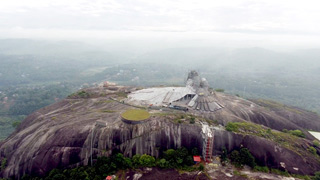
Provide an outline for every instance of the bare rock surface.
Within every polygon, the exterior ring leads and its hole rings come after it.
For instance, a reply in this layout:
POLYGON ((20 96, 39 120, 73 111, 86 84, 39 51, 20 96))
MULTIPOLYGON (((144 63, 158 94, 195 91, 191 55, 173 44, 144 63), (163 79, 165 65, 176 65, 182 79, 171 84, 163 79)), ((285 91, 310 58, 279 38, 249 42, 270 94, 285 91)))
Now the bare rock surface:
MULTIPOLYGON (((1 171, 0 177, 14 177, 18 179, 27 174, 43 176, 54 168, 60 168, 73 167, 81 165, 87 165, 99 156, 108 156, 117 150, 130 157, 136 154, 149 154, 157 157, 162 155, 163 151, 170 148, 178 148, 182 146, 189 148, 197 147, 201 151, 203 140, 201 134, 201 126, 199 121, 217 122, 222 125, 236 121, 243 122, 247 121, 263 125, 275 130, 290 129, 302 129, 307 135, 307 139, 300 140, 298 145, 306 149, 312 145, 313 136, 304 131, 305 128, 320 131, 320 118, 312 113, 300 109, 294 110, 270 108, 267 104, 261 104, 221 93, 215 93, 215 98, 225 107, 215 112, 206 113, 194 111, 187 112, 179 111, 166 111, 152 110, 150 119, 140 124, 135 125, 124 123, 121 119, 121 113, 135 107, 122 103, 126 93, 133 89, 128 87, 120 87, 115 90, 110 90, 106 88, 93 88, 84 90, 90 95, 82 98, 76 94, 59 102, 38 110, 27 117, 13 134, 0 144, 0 160, 7 158, 7 167, 1 171), (192 124, 182 118, 180 123, 176 120, 182 115, 188 116, 192 114, 196 117, 196 123, 192 124)), ((219 154, 222 147, 226 147, 229 151, 236 148, 247 147, 257 159, 259 163, 276 168, 282 168, 292 173, 311 174, 320 170, 320 161, 311 154, 304 156, 277 143, 261 137, 229 132, 220 127, 214 131, 214 154, 219 154), (286 167, 282 167, 283 162, 286 167)))

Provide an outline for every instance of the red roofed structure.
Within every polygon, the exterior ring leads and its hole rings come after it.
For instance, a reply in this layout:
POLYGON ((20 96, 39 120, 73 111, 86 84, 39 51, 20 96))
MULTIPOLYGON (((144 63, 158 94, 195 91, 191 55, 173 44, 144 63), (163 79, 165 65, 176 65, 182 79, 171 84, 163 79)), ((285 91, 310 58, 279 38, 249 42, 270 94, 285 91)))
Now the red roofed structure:
POLYGON ((197 163, 201 162, 200 156, 193 156, 193 159, 195 163, 197 163))

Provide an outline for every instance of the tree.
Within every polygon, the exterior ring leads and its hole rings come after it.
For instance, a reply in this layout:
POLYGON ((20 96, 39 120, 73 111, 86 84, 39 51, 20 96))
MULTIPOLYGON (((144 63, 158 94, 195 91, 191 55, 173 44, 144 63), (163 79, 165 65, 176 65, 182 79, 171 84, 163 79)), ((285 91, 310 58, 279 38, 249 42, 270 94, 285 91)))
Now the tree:
POLYGON ((111 160, 114 164, 115 162, 116 167, 120 169, 125 169, 127 168, 126 165, 125 159, 123 155, 124 154, 118 153, 117 154, 111 157, 111 160))
POLYGON ((230 159, 235 166, 240 167, 243 165, 247 165, 251 167, 252 168, 256 165, 255 160, 255 159, 247 148, 242 148, 241 147, 240 152, 236 150, 232 151, 230 155, 230 159))
MULTIPOLYGON (((72 169, 71 170, 69 174, 69 177, 66 179, 78 179, 89 180, 90 178, 90 177, 87 171, 85 170, 88 170, 84 167, 80 167, 72 169)), ((62 176, 57 176, 57 178, 61 177, 62 176)), ((64 175, 66 172, 63 173, 63 174, 64 175)))
POLYGON ((125 159, 124 163, 126 168, 132 168, 133 167, 133 163, 131 159, 129 158, 125 158, 125 159))
POLYGON ((317 172, 316 172, 314 177, 311 179, 316 180, 320 180, 320 171, 319 171, 317 172))
POLYGON ((164 158, 168 161, 173 160, 171 159, 175 159, 176 153, 174 149, 168 149, 168 150, 164 152, 164 158))
MULTIPOLYGON (((51 179, 52 180, 67 180, 66 176, 62 174, 58 174, 54 175, 51 179)), ((85 177, 85 179, 86 179, 86 178, 85 177)))
POLYGON ((49 176, 45 179, 47 180, 51 180, 55 177, 60 177, 61 174, 62 176, 61 172, 62 171, 58 169, 54 169, 50 171, 49 176))
POLYGON ((198 148, 196 147, 191 150, 191 154, 194 156, 195 155, 199 155, 198 150, 198 148))
POLYGON ((181 148, 177 149, 176 151, 176 155, 177 163, 180 165, 184 163, 184 161, 185 163, 188 155, 188 150, 184 147, 181 148))
POLYGON ((167 168, 168 166, 168 162, 163 158, 164 159, 160 159, 157 163, 157 167, 158 166, 161 168, 167 168))
POLYGON ((168 166, 169 168, 173 168, 177 167, 177 161, 180 161, 178 160, 177 159, 177 155, 175 150, 173 149, 168 149, 168 150, 164 152, 164 157, 166 160, 167 162, 168 160, 168 166))
POLYGON ((256 165, 255 160, 255 159, 247 148, 241 148, 240 150, 241 164, 244 164, 250 166, 252 168, 256 165))
POLYGON ((112 169, 116 168, 113 162, 113 167, 110 159, 111 158, 105 157, 98 157, 98 159, 94 166, 95 170, 97 173, 98 174, 103 174, 107 172, 111 172, 112 170, 112 169))
POLYGON ((222 149, 221 160, 222 162, 227 161, 228 152, 226 148, 224 146, 222 149))
POLYGON ((192 166, 194 163, 194 161, 192 156, 190 155, 188 155, 185 159, 185 164, 183 165, 192 166))
POLYGON ((229 157, 231 161, 235 166, 240 167, 241 167, 241 160, 239 151, 235 150, 233 150, 230 155, 229 157))
POLYGON ((134 167, 139 167, 140 165, 140 159, 141 155, 137 154, 132 157, 132 162, 134 167))
POLYGON ((144 154, 140 157, 140 161, 139 159, 141 165, 144 167, 151 167, 155 166, 155 158, 149 155, 145 154, 144 154))
POLYGON ((0 172, 6 168, 7 164, 7 159, 5 158, 3 158, 1 162, 0 172))
POLYGON ((14 121, 12 124, 13 127, 16 128, 22 123, 19 121, 14 121))

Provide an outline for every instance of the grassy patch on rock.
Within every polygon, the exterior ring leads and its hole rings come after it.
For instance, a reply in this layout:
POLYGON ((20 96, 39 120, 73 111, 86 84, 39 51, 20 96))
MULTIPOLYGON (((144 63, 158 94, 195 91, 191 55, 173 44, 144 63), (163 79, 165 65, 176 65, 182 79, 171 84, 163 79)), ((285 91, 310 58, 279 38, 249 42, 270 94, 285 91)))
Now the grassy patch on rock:
POLYGON ((118 97, 127 98, 127 93, 123 92, 117 92, 116 94, 118 97))
POLYGON ((88 98, 92 95, 90 93, 84 90, 80 90, 82 91, 79 91, 68 96, 68 98, 88 98))
POLYGON ((114 102, 115 101, 109 100, 101 100, 96 102, 95 101, 94 105, 106 104, 114 102))
POLYGON ((110 110, 106 109, 108 110, 100 110, 100 112, 105 113, 111 113, 118 112, 114 110, 110 110))
POLYGON ((147 110, 137 109, 131 109, 126 111, 121 115, 122 117, 123 118, 127 120, 135 121, 139 121, 144 120, 149 118, 150 116, 149 112, 145 111, 147 110))
POLYGON ((285 110, 293 112, 299 114, 303 113, 297 109, 293 108, 277 102, 269 100, 262 99, 258 99, 257 102, 258 104, 263 106, 269 109, 274 109, 285 110))

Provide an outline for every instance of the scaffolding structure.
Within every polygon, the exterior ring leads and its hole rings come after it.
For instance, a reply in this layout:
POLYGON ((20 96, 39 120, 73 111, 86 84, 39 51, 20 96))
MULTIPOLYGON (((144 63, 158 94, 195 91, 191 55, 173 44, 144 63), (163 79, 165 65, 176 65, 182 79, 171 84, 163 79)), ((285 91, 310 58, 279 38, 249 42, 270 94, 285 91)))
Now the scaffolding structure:
POLYGON ((202 131, 203 143, 202 156, 205 162, 210 163, 212 160, 213 147, 214 141, 214 135, 213 131, 209 126, 208 124, 202 124, 202 131))

